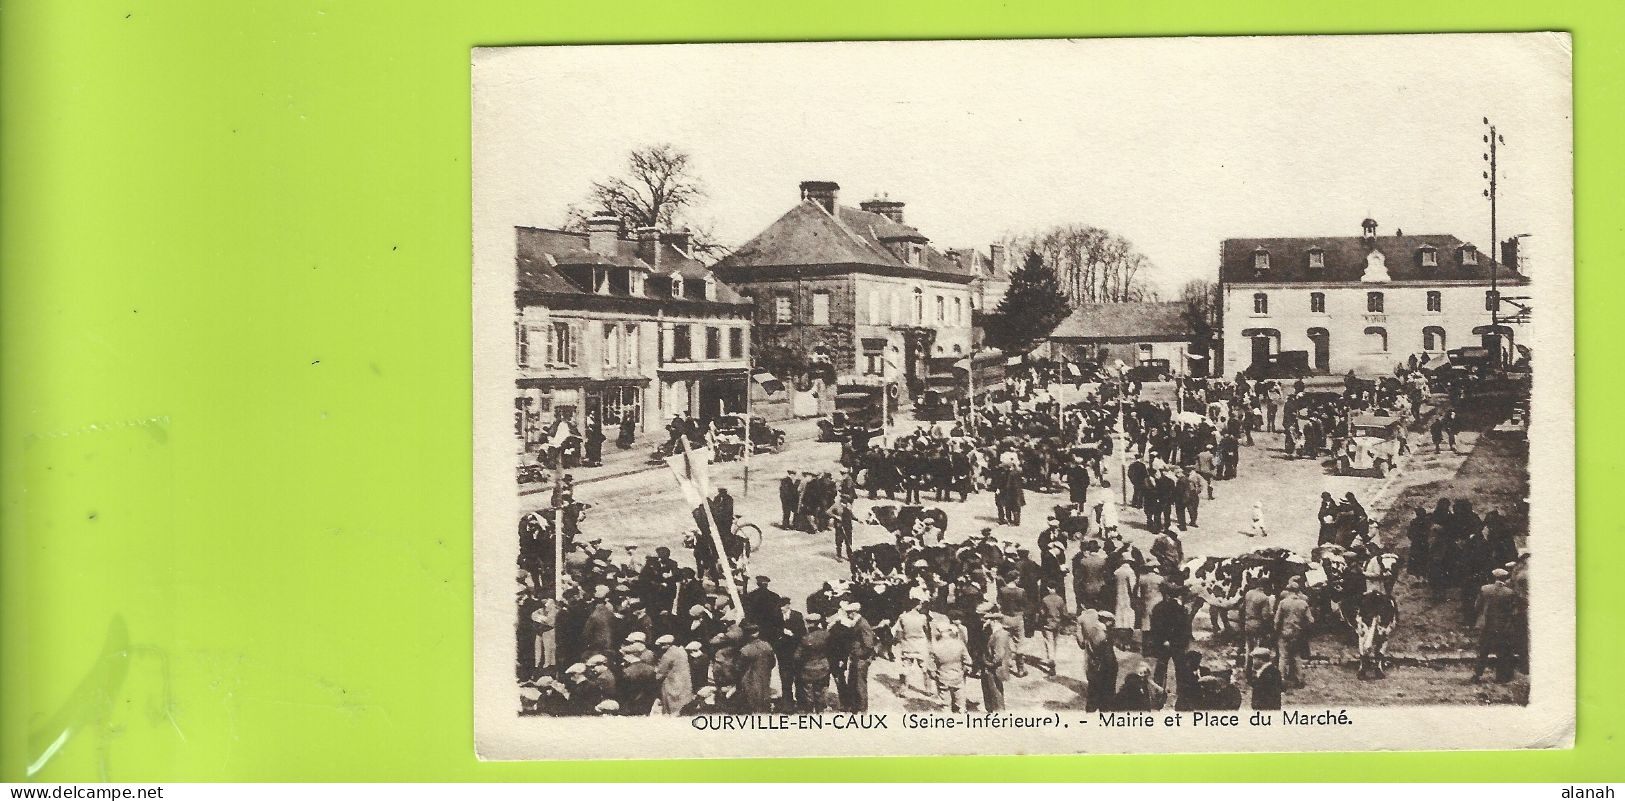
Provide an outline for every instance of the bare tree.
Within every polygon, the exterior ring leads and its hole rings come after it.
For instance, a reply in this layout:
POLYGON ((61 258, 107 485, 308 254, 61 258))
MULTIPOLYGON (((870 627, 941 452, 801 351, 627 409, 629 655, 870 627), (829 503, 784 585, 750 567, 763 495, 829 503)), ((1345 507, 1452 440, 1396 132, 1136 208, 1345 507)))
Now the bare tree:
POLYGON ((679 215, 704 196, 700 182, 693 173, 690 155, 668 143, 660 143, 632 150, 628 155, 624 174, 593 183, 588 196, 595 206, 620 218, 627 227, 658 226, 669 230, 674 227, 679 215))
POLYGON ((1073 304, 1123 302, 1154 300, 1157 293, 1149 278, 1154 269, 1152 263, 1135 249, 1131 242, 1117 234, 1090 225, 1061 225, 1044 231, 1006 237, 1005 245, 1014 252, 1027 251, 1039 254, 1046 263, 1054 268, 1062 290, 1073 304))
POLYGON ((1218 343, 1221 321, 1222 301, 1217 283, 1207 279, 1194 279, 1185 283, 1181 290, 1181 300, 1184 305, 1182 315, 1192 331, 1192 345, 1201 351, 1203 355, 1211 358, 1218 343))
POLYGON ((713 263, 729 251, 717 241, 710 226, 694 219, 695 208, 705 197, 704 185, 694 173, 691 155, 668 142, 639 147, 629 152, 623 173, 591 184, 585 204, 571 204, 566 210, 564 229, 576 231, 585 230, 585 221, 595 213, 607 212, 620 220, 624 231, 654 225, 666 231, 686 230, 690 235, 691 251, 695 257, 713 263))

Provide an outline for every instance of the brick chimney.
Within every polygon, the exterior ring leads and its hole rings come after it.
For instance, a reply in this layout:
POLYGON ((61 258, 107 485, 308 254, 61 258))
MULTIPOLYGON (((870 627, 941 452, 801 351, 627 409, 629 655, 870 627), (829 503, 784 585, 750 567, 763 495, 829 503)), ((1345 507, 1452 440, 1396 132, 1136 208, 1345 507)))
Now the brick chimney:
POLYGON ((808 180, 800 183, 801 200, 814 200, 830 214, 834 215, 839 188, 837 182, 808 180))
POLYGON ((651 226, 645 226, 637 228, 635 232, 637 244, 637 256, 652 268, 659 269, 659 256, 661 241, 661 233, 658 227, 651 226))
POLYGON ((1512 237, 1501 241, 1501 257, 1500 264, 1513 271, 1522 272, 1524 267, 1524 256, 1521 237, 1512 237))
POLYGON ((992 244, 989 248, 991 268, 994 275, 1008 275, 1007 253, 1006 246, 1002 244, 992 244))
POLYGON ((671 246, 684 255, 692 258, 692 231, 686 226, 678 230, 662 233, 660 237, 662 242, 671 246))
POLYGON ((884 216, 899 224, 904 224, 904 202, 891 200, 886 198, 876 198, 860 203, 860 208, 864 211, 879 214, 884 216))
POLYGON ((612 255, 616 253, 620 232, 620 219, 606 211, 599 211, 585 222, 588 233, 588 249, 594 253, 602 255, 612 255))

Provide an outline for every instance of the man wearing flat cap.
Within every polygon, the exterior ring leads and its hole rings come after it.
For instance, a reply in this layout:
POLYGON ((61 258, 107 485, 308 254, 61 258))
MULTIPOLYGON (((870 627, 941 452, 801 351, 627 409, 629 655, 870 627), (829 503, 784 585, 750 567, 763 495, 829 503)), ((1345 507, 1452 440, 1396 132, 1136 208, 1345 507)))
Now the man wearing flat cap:
POLYGON ((844 712, 867 712, 869 668, 878 650, 878 636, 870 623, 860 612, 862 607, 856 602, 845 602, 836 620, 830 627, 830 649, 833 673, 844 712))
POLYGON ((662 714, 675 715, 686 705, 692 696, 693 688, 688 653, 684 648, 678 647, 674 635, 664 634, 657 638, 654 647, 658 658, 654 667, 659 689, 659 701, 662 714))
POLYGON ((1086 658, 1085 711, 1109 710, 1116 692, 1119 667, 1114 647, 1111 640, 1110 631, 1115 625, 1115 617, 1111 612, 1086 609, 1079 616, 1079 631, 1080 645, 1085 643, 1086 658), (1090 626, 1085 617, 1093 612, 1096 625, 1090 626), (1089 633, 1087 641, 1084 634, 1086 629, 1089 633))
POLYGON ((648 650, 642 642, 631 642, 621 648, 623 667, 618 685, 621 713, 630 716, 649 716, 659 695, 659 682, 656 668, 645 659, 648 650))
POLYGON ((1476 620, 1479 630, 1478 648, 1473 681, 1480 681, 1492 658, 1496 664, 1495 678, 1499 682, 1509 681, 1512 673, 1508 650, 1513 639, 1513 626, 1519 600, 1517 593, 1509 586, 1510 572, 1503 568, 1495 568, 1490 573, 1491 581, 1480 588, 1476 605, 1476 620))
POLYGON ((803 696, 799 679, 799 666, 796 660, 796 653, 802 638, 808 633, 805 615, 793 609, 790 598, 781 596, 779 600, 780 612, 783 623, 778 636, 772 643, 776 658, 780 684, 781 696, 786 706, 793 709, 800 709, 803 705, 803 696))
POLYGON ((1284 684, 1281 672, 1274 662, 1274 653, 1267 648, 1259 647, 1250 652, 1252 667, 1249 673, 1249 683, 1251 687, 1251 708, 1255 710, 1278 710, 1282 708, 1282 699, 1284 684))
POLYGON ((703 644, 698 641, 690 641, 682 647, 687 655, 691 689, 696 693, 703 687, 712 683, 711 674, 711 659, 703 644))
POLYGON ((799 688, 801 708, 819 715, 825 710, 831 674, 829 639, 831 635, 825 625, 823 616, 815 611, 803 615, 806 631, 797 644, 793 656, 793 661, 798 668, 797 684, 799 688))
POLYGON ((1015 658, 1013 643, 1008 626, 997 608, 990 608, 983 615, 985 642, 980 655, 979 664, 983 694, 983 711, 988 712, 1002 711, 1005 707, 1004 686, 1010 675, 1010 667, 1015 658))
POLYGON ((1274 627, 1279 639, 1279 651, 1284 669, 1283 679, 1287 685, 1293 687, 1303 687, 1298 658, 1308 655, 1308 635, 1315 618, 1305 592, 1303 576, 1299 575, 1289 579, 1287 588, 1280 597, 1276 606, 1274 627))
POLYGON ((745 641, 739 650, 740 675, 739 687, 742 698, 742 711, 752 713, 764 713, 770 711, 772 678, 776 662, 776 657, 772 646, 762 639, 760 627, 753 623, 747 623, 743 627, 745 641))

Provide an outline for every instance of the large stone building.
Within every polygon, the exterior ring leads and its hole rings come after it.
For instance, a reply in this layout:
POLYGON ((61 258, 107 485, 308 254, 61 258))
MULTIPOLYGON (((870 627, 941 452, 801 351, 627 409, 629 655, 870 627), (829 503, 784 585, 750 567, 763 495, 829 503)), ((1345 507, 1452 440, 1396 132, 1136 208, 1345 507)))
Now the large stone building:
POLYGON ((644 228, 625 238, 615 217, 600 215, 589 220, 587 233, 524 227, 516 228, 516 327, 518 363, 515 420, 527 450, 534 449, 558 418, 583 426, 590 414, 601 421, 631 415, 641 430, 656 430, 677 411, 709 418, 721 411, 742 411, 748 384, 750 306, 690 255, 687 235, 644 228))
POLYGON ((715 273, 754 303, 760 345, 783 345, 804 353, 813 365, 828 364, 839 380, 896 380, 913 395, 945 380, 952 382, 952 364, 971 351, 974 268, 931 246, 929 239, 904 221, 904 202, 877 197, 854 208, 838 203, 838 184, 825 181, 802 181, 799 201, 773 223, 716 265, 715 273))
MULTIPOLYGON (((1220 289, 1222 297, 1223 375, 1232 375, 1283 351, 1305 351, 1310 369, 1320 373, 1386 373, 1413 354, 1441 358, 1448 349, 1483 344, 1508 353, 1528 338, 1520 334, 1527 322, 1512 296, 1521 295, 1529 280, 1513 266, 1501 265, 1471 244, 1448 234, 1378 236, 1376 221, 1366 219, 1360 236, 1226 239, 1221 246, 1220 289), (1498 325, 1491 327, 1491 309, 1497 307, 1498 325), (1492 293, 1492 270, 1499 295, 1492 293)), ((1516 238, 1508 251, 1516 252, 1516 238)))

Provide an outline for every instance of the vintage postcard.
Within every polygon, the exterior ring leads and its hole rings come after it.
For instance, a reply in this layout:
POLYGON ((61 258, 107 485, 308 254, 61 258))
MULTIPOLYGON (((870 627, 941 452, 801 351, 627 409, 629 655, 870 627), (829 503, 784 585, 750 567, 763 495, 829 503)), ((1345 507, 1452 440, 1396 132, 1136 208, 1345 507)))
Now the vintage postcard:
POLYGON ((1526 34, 518 47, 473 52, 475 747, 487 759, 1534 748, 1569 747, 1575 730, 1571 53, 1566 34, 1526 34))

